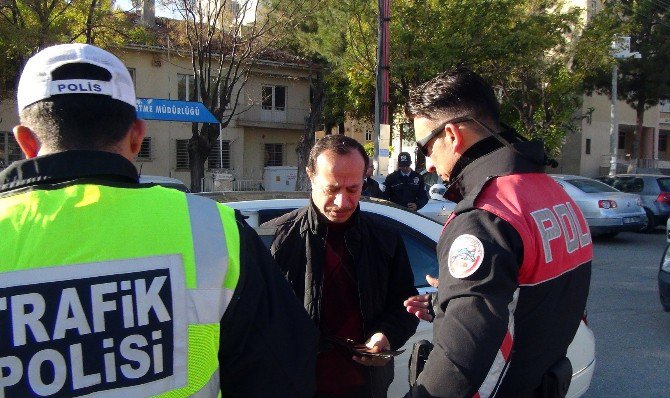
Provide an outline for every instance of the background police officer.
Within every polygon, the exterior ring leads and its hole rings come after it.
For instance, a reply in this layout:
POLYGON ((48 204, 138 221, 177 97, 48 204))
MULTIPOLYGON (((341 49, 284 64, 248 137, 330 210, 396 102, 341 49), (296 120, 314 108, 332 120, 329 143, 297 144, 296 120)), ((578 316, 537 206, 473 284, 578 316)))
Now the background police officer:
POLYGON ((412 161, 409 153, 405 152, 401 152, 398 156, 398 165, 399 169, 388 175, 384 182, 385 188, 384 194, 388 200, 415 211, 422 208, 427 203, 429 198, 426 189, 423 177, 418 173, 410 168, 412 161))
POLYGON ((317 332, 256 234, 234 210, 207 199, 158 186, 139 184, 137 171, 131 161, 139 151, 146 129, 145 122, 136 118, 133 82, 124 64, 110 53, 88 44, 67 44, 46 48, 28 61, 20 79, 17 96, 21 123, 13 133, 28 160, 18 161, 0 174, 0 337, 4 341, 1 353, 0 396, 78 396, 99 393, 133 397, 156 395, 216 397, 220 390, 227 397, 312 397, 317 332))

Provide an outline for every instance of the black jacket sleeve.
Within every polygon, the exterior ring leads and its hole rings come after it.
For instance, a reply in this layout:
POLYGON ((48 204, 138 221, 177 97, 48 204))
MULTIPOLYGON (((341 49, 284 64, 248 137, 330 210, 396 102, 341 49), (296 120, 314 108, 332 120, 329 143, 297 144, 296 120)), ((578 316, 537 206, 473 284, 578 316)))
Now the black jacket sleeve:
POLYGON ((458 216, 449 224, 438 244, 439 272, 439 287, 437 315, 434 321, 434 347, 411 393, 411 397, 474 397, 483 385, 488 386, 499 381, 503 374, 497 374, 495 364, 498 352, 510 327, 510 305, 515 301, 515 292, 518 288, 517 277, 523 254, 521 238, 510 224, 482 210, 474 210, 458 216), (467 242, 476 242, 472 246, 467 242))
POLYGON ((315 391, 315 366, 318 331, 291 290, 265 246, 253 229, 237 213, 240 236, 240 277, 231 302, 221 322, 221 343, 219 355, 222 397, 312 397, 315 391))

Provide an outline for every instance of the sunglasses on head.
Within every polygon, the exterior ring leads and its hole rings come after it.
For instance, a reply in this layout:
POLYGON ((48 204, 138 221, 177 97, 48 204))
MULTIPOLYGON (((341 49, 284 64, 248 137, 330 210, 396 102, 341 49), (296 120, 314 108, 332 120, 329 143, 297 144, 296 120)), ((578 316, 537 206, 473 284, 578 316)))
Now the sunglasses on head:
POLYGON ((447 124, 455 124, 470 121, 474 122, 484 128, 490 133, 495 136, 497 135, 493 130, 483 123, 476 119, 472 117, 468 116, 464 116, 460 117, 454 118, 441 123, 435 128, 425 137, 420 140, 416 141, 417 148, 424 156, 428 157, 428 150, 427 145, 430 141, 441 133, 444 129, 447 124))

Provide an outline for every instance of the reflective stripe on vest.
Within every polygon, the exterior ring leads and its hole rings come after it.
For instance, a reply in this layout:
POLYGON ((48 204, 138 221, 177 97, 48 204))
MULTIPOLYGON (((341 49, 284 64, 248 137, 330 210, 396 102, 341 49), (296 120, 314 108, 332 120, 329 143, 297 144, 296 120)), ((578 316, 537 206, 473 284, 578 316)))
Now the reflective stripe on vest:
POLYGON ((54 190, 34 190, 0 199, 0 328, 0 368, 0 397, 41 395, 112 397, 162 396, 167 397, 216 397, 219 393, 218 355, 221 319, 229 303, 239 277, 239 233, 232 209, 203 198, 160 187, 128 189, 82 184, 54 190))

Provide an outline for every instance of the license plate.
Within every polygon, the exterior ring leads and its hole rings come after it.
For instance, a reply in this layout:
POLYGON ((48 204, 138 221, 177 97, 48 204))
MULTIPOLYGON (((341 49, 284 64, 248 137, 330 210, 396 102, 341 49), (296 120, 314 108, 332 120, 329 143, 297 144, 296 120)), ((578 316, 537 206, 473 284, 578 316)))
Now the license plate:
POLYGON ((623 223, 625 224, 638 222, 638 217, 624 217, 623 219, 623 223))

